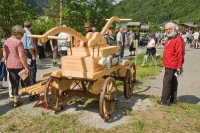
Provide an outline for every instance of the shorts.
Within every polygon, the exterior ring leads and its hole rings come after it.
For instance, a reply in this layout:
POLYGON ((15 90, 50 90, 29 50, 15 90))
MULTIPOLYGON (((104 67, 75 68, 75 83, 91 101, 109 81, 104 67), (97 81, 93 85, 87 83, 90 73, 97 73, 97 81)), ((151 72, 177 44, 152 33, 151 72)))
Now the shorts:
POLYGON ((53 55, 53 59, 56 59, 58 55, 58 47, 56 45, 54 48, 53 55))

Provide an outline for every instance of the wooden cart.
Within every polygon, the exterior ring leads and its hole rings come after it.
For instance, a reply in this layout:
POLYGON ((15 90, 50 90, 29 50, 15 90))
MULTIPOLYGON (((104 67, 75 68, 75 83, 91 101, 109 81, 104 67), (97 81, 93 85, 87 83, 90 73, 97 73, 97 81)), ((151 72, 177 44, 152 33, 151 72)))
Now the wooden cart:
MULTIPOLYGON (((136 79, 136 67, 134 63, 130 63, 129 60, 121 60, 116 53, 119 53, 119 46, 109 46, 103 36, 113 21, 120 21, 119 17, 111 17, 104 28, 101 33, 97 32, 91 33, 93 32, 88 33, 86 37, 82 36, 81 34, 70 28, 66 27, 57 27, 53 28, 47 32, 43 35, 29 35, 29 37, 35 37, 40 38, 44 42, 51 38, 56 38, 55 36, 51 36, 61 32, 65 32, 71 35, 74 39, 74 43, 80 42, 78 47, 71 47, 68 52, 68 56, 61 57, 61 69, 56 70, 50 73, 50 77, 47 82, 45 87, 44 94, 45 100, 49 108, 55 111, 59 111, 66 107, 68 102, 69 98, 75 96, 79 97, 94 98, 99 99, 99 106, 100 116, 104 119, 109 119, 114 111, 115 103, 117 99, 116 94, 117 89, 115 80, 120 80, 124 82, 124 94, 126 98, 130 98, 134 87, 134 82, 136 79), (112 75, 114 71, 117 75, 113 76, 112 75)), ((62 39, 61 37, 56 39, 62 39)))

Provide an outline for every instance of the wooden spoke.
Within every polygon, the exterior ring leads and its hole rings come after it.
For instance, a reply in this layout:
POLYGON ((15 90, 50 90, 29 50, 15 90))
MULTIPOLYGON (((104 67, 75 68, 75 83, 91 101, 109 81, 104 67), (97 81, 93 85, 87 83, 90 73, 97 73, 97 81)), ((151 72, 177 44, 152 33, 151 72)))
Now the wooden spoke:
POLYGON ((125 77, 124 78, 124 94, 126 98, 130 98, 133 90, 134 88, 134 83, 136 80, 136 68, 134 63, 130 63, 132 64, 129 64, 128 68, 127 68, 125 77))
POLYGON ((55 111, 59 111, 64 108, 66 107, 68 100, 68 95, 65 95, 64 91, 63 90, 59 90, 53 87, 52 84, 52 83, 56 81, 56 78, 53 78, 51 76, 46 84, 44 95, 45 96, 45 100, 47 104, 49 107, 50 108, 55 111))
POLYGON ((116 83, 114 78, 110 77, 107 77, 105 81, 101 90, 100 95, 99 104, 99 108, 100 114, 103 119, 109 119, 111 116, 114 110, 116 98, 116 83))

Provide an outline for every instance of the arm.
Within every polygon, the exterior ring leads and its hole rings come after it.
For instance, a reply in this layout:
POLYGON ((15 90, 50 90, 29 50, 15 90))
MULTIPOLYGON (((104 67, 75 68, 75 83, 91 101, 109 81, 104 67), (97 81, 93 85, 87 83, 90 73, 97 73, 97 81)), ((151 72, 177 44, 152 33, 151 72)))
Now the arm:
POLYGON ((180 36, 179 41, 178 40, 176 45, 175 45, 177 57, 177 59, 178 65, 177 63, 178 68, 176 69, 182 69, 182 66, 184 62, 184 56, 185 52, 184 48, 185 48, 183 39, 182 39, 180 36))
POLYGON ((50 43, 50 44, 52 51, 54 51, 53 42, 51 38, 50 43))
POLYGON ((27 59, 24 53, 25 52, 19 52, 19 57, 26 71, 27 74, 28 72, 28 68, 27 59))
POLYGON ((27 37, 26 40, 28 41, 26 42, 28 45, 28 49, 32 56, 32 60, 35 60, 34 47, 33 41, 32 38, 27 37))

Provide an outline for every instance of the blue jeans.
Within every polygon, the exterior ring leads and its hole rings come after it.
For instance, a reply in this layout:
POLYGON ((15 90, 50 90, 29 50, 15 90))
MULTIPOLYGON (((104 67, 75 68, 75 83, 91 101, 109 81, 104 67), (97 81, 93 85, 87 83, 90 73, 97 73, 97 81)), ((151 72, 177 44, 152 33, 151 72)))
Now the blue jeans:
POLYGON ((120 48, 120 57, 123 58, 124 56, 124 49, 125 45, 121 45, 120 48))

